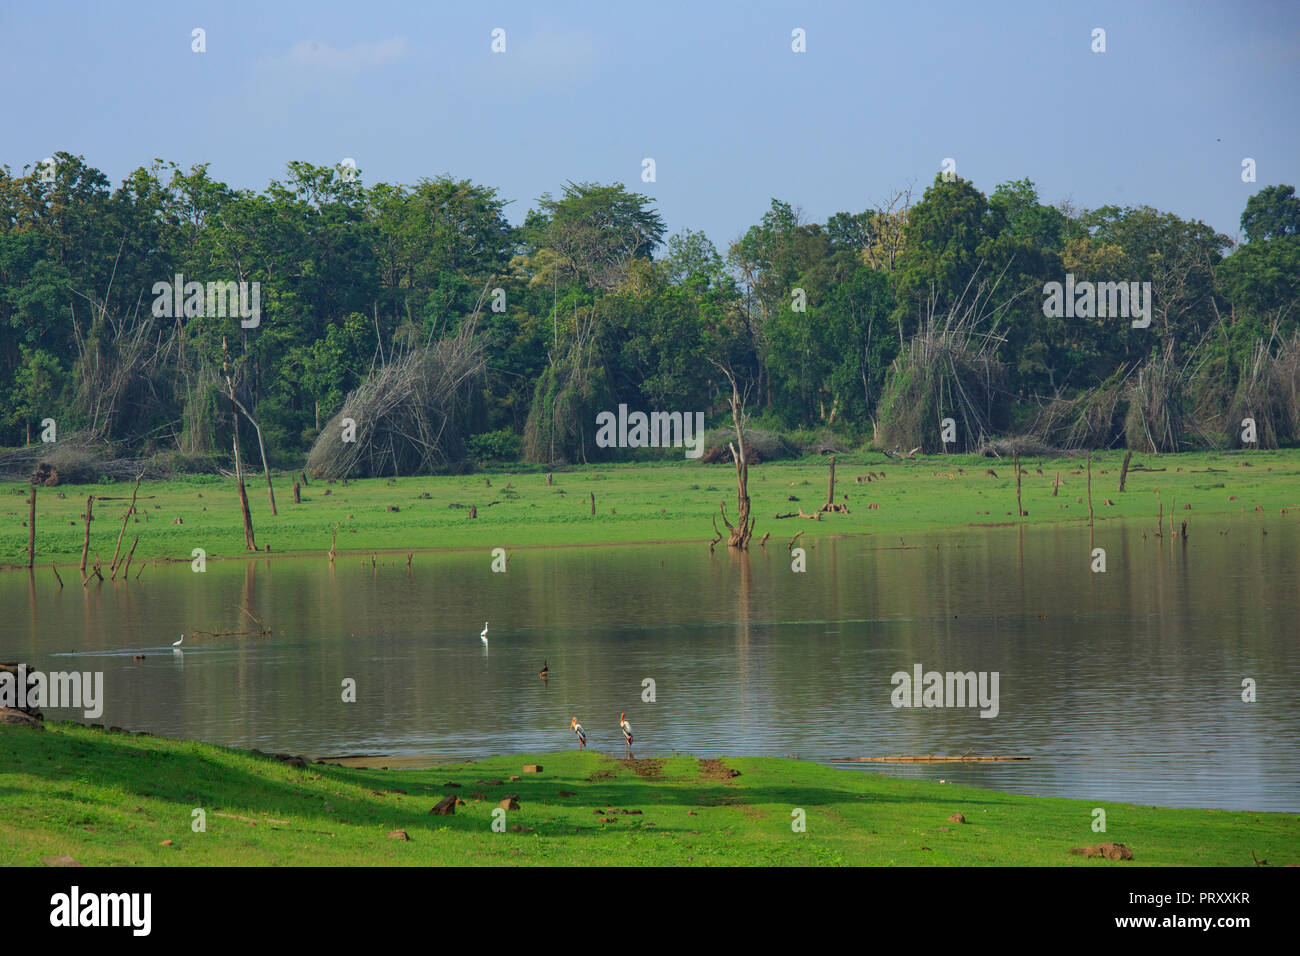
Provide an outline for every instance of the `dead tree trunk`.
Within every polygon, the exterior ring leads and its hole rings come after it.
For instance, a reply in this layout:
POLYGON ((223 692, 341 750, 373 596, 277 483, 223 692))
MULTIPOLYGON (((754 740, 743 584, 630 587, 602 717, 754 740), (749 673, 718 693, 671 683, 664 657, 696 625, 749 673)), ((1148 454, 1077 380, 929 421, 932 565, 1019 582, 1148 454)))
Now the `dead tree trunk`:
POLYGON ((134 487, 130 505, 123 521, 116 544, 114 555, 110 564, 110 580, 114 579, 116 574, 118 557, 126 526, 135 510, 135 504, 138 492, 139 485, 143 472, 137 477, 134 487))
POLYGON ((1018 457, 1018 450, 1013 455, 1013 465, 1016 475, 1017 519, 1023 517, 1023 512, 1021 504, 1021 474, 1018 457))
POLYGON ((90 525, 92 517, 94 495, 90 495, 87 499, 85 516, 85 532, 83 542, 83 551, 80 564, 80 571, 84 586, 87 579, 86 574, 86 566, 88 555, 90 536, 90 525))
POLYGON ((257 551, 243 475, 238 436, 238 414, 239 404, 235 396, 233 381, 228 371, 223 356, 223 370, 228 386, 228 392, 232 405, 232 422, 234 426, 232 436, 237 486, 245 535, 246 551, 257 551))
POLYGON ((276 517, 278 513, 275 500, 273 486, 265 453, 262 435, 260 426, 247 410, 234 396, 232 388, 231 400, 253 426, 258 440, 260 456, 262 461, 272 515, 276 517))
POLYGON ((233 448, 235 460, 237 487, 246 542, 246 550, 257 551, 242 469, 238 439, 236 434, 233 440, 233 448))
POLYGON ((1092 525, 1094 516, 1091 492, 1091 453, 1089 450, 1087 458, 1087 496, 1089 511, 1089 516, 1090 526, 1092 525))
POLYGON ((736 470, 737 488, 737 523, 734 527, 727 519, 724 502, 721 507, 722 518, 730 533, 728 543, 730 547, 740 550, 747 550, 756 519, 750 517, 750 499, 747 492, 748 466, 743 434, 745 402, 739 391, 733 374, 727 369, 718 366, 727 377, 732 389, 729 401, 737 441, 729 444, 736 470))
POLYGON ((276 505, 272 481, 266 459, 261 431, 255 422, 254 425, 257 435, 260 453, 262 460, 272 516, 276 516, 278 513, 276 505))
POLYGON ((28 526, 29 530, 28 541, 28 560, 27 565, 28 569, 32 569, 34 565, 34 560, 36 525, 36 509, 37 485, 32 483, 29 504, 29 519, 28 526))
POLYGON ((1119 480, 1118 491, 1122 493, 1125 489, 1126 478, 1132 456, 1132 450, 1127 452, 1122 464, 1121 475, 1119 480))
POLYGON ((296 481, 293 486, 293 502, 296 504, 300 504, 300 484, 296 481))
POLYGON ((137 544, 138 544, 138 536, 136 536, 127 555, 123 565, 124 580, 125 580, 129 571, 129 567, 137 544))

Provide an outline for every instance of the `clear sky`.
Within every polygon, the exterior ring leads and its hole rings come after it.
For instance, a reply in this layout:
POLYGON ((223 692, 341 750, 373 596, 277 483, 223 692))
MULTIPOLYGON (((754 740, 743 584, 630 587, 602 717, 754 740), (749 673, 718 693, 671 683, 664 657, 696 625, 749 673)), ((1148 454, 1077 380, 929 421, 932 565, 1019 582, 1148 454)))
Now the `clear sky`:
POLYGON ((238 187, 261 188, 295 159, 328 165, 353 157, 365 182, 406 182, 444 173, 498 187, 516 223, 543 191, 558 192, 566 180, 620 181, 655 198, 670 230, 703 228, 720 249, 761 216, 772 196, 790 201, 813 220, 874 205, 894 190, 914 183, 918 198, 946 156, 986 194, 1007 179, 1029 176, 1046 202, 1070 198, 1076 205, 1147 204, 1207 223, 1234 237, 1247 196, 1268 184, 1300 182, 1297 92, 1300 88, 1300 2, 928 2, 784 3, 764 2, 542 3, 408 2, 24 2, 0 0, 0 71, 8 95, 0 119, 0 161, 17 171, 60 149, 83 155, 114 182, 158 156, 186 166, 209 161, 213 176, 238 187), (1256 159, 1258 182, 1241 182, 1242 158, 1256 159), (206 53, 191 52, 194 27, 206 30, 206 53), (491 31, 506 30, 506 53, 493 54, 491 31), (793 29, 806 30, 806 53, 791 52, 793 29), (1106 53, 1092 53, 1092 30, 1106 30, 1106 53), (656 160, 656 183, 640 179, 645 157, 656 160))

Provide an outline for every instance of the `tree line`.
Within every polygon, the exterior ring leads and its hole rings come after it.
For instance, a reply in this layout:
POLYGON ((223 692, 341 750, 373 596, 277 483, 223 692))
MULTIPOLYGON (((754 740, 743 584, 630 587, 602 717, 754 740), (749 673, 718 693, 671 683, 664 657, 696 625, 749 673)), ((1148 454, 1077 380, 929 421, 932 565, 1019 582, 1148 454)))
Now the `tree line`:
POLYGON ((1256 419, 1260 445, 1288 444, 1300 438, 1296 301, 1300 292, 1300 203, 1292 186, 1263 187, 1244 206, 1241 244, 1203 224, 1145 206, 1086 209, 1043 202, 1028 178, 999 185, 987 195, 966 179, 939 175, 920 197, 899 190, 877 206, 812 223, 795 205, 778 199, 722 251, 700 231, 669 232, 651 197, 611 184, 569 182, 541 197, 516 228, 505 217, 508 201, 491 187, 443 175, 406 185, 365 185, 356 169, 294 162, 262 191, 231 188, 199 165, 186 170, 158 159, 116 186, 79 156, 62 153, 22 175, 0 170, 0 446, 38 443, 44 420, 55 420, 59 435, 137 457, 168 455, 185 465, 226 459, 234 430, 258 430, 271 462, 296 468, 313 449, 366 473, 457 468, 475 460, 574 462, 620 454, 596 445, 596 413, 617 408, 703 410, 721 420, 738 381, 755 426, 779 432, 829 433, 847 441, 969 452, 1013 436, 1049 447, 1222 447, 1242 444, 1240 419, 1256 419), (1151 283, 1151 318, 1143 329, 1114 316, 1044 314, 1045 288, 1069 275, 1075 283, 1151 283), (180 277, 184 283, 256 284, 260 318, 242 322, 237 310, 211 309, 211 297, 155 291, 180 277), (350 417, 363 444, 383 435, 388 447, 355 454, 334 435, 350 417))

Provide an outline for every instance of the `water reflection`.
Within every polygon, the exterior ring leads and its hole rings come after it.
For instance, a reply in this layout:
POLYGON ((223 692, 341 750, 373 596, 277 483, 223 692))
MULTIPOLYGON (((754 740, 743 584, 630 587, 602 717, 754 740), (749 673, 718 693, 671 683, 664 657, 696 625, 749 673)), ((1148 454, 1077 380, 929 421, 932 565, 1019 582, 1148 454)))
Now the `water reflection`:
POLYGON ((482 553, 460 553, 364 558, 210 561, 204 575, 183 564, 154 566, 142 579, 59 589, 53 575, 1 574, 0 659, 20 659, 47 670, 105 670, 105 724, 235 746, 308 753, 387 752, 466 756, 570 748, 569 721, 577 713, 595 750, 619 753, 618 715, 625 710, 637 733, 637 756, 667 753, 797 755, 814 760, 886 754, 1023 754, 1032 760, 1017 764, 846 765, 1034 793, 1171 805, 1300 810, 1300 667, 1297 657, 1300 524, 1279 524, 1263 536, 1256 517, 1202 520, 1187 539, 1141 527, 987 528, 894 540, 863 536, 810 543, 805 573, 793 572, 787 548, 773 541, 747 555, 697 545, 515 551, 506 574, 492 573, 482 553), (1000 672, 1000 700, 996 719, 980 718, 976 708, 894 708, 891 675, 920 663, 926 670, 1000 672), (269 637, 190 638, 175 652, 167 645, 177 632, 247 630, 243 607, 274 631, 269 637), (1240 700, 1246 677, 1260 687, 1256 704, 1240 700), (1107 572, 1091 572, 1093 548, 1106 550, 1107 572), (342 700, 345 680, 356 681, 356 703, 342 700), (477 636, 485 619, 491 620, 490 648, 477 636), (655 681, 655 701, 641 699, 647 677, 655 681))

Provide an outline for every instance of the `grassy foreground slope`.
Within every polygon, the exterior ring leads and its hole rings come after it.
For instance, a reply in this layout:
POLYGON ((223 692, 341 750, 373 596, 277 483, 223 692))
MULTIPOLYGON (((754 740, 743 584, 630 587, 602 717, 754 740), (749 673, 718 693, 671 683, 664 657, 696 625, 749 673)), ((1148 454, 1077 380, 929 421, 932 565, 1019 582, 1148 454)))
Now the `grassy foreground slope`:
MULTIPOLYGON (((279 515, 272 517, 262 476, 250 475, 247 487, 257 543, 275 553, 327 553, 336 524, 338 552, 708 541, 721 500, 735 517, 735 477, 731 465, 680 462, 582 466, 554 474, 552 486, 538 471, 308 484, 296 506, 292 498, 293 475, 273 475, 279 515)), ((776 513, 815 512, 826 499, 828 464, 825 459, 758 464, 749 474, 757 537, 769 532, 780 543, 802 530, 808 539, 835 534, 901 534, 1015 520, 1016 486, 1012 462, 971 456, 937 456, 899 462, 870 455, 839 457, 835 500, 849 505, 850 514, 828 514, 818 521, 773 518, 776 513)), ((1125 493, 1116 490, 1123 452, 1105 452, 1092 457, 1092 494, 1096 521, 1139 517, 1154 524, 1162 505, 1166 522, 1175 501, 1178 521, 1189 519, 1189 535, 1203 516, 1247 513, 1268 521, 1300 520, 1300 510, 1280 516, 1281 508, 1300 504, 1300 450, 1134 455, 1132 466, 1165 470, 1129 472, 1125 493)), ((141 484, 138 516, 128 523, 121 554, 139 537, 134 560, 157 558, 189 559, 193 548, 203 548, 211 559, 246 555, 235 483, 220 477, 204 476, 141 484)), ((113 498, 94 503, 90 553, 110 562, 132 492, 130 483, 40 488, 37 503, 37 564, 80 562, 86 495, 113 498)), ((1083 459, 1024 459, 1021 498, 1027 524, 1086 521, 1087 484, 1083 459), (1063 485, 1052 496, 1058 472, 1063 485)), ((28 484, 0 484, 0 565, 25 563, 28 484)))
POLYGON ((62 722, 39 731, 0 726, 0 865, 34 865, 66 855, 85 865, 902 865, 1252 865, 1251 852, 1275 865, 1300 861, 1300 815, 1223 812, 1099 804, 1107 813, 1107 833, 1091 832, 1094 803, 1011 795, 770 758, 619 760, 590 752, 501 757, 418 770, 368 769, 318 764, 296 767, 265 757, 199 743, 118 734, 62 722), (1123 842, 1135 852, 1133 862, 1121 863, 1070 855, 1069 849, 1107 841, 1123 842), (492 832, 493 809, 508 795, 518 795, 519 808, 505 813, 505 832, 492 832), (450 793, 466 801, 452 816, 430 815, 433 804, 450 793), (791 830, 794 809, 806 811, 806 833, 791 830), (196 808, 206 814, 206 832, 191 829, 196 808), (521 773, 523 764, 542 764, 541 774, 521 773), (966 824, 949 821, 953 813, 965 815, 966 824))

